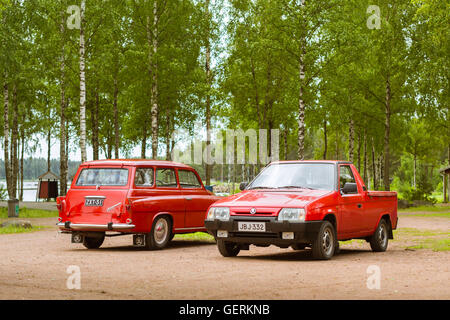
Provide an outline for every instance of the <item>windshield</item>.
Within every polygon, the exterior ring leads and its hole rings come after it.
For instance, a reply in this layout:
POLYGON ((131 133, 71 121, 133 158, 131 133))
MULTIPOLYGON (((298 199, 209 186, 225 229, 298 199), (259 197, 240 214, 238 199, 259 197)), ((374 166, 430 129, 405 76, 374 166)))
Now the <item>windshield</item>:
POLYGON ((78 186, 95 186, 99 185, 110 186, 123 186, 127 185, 128 179, 128 169, 106 168, 89 168, 87 169, 83 169, 80 174, 76 184, 78 186))
POLYGON ((268 188, 304 188, 309 189, 334 190, 335 182, 335 173, 333 164, 317 163, 284 163, 280 164, 274 164, 269 166, 263 170, 247 188, 247 189, 268 188))

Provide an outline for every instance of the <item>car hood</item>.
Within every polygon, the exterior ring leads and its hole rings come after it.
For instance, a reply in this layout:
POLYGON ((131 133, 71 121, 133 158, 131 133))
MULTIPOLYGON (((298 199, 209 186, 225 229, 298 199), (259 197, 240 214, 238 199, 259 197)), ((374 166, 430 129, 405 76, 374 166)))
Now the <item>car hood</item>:
POLYGON ((328 194, 332 193, 332 191, 320 190, 299 189, 293 190, 278 190, 275 189, 271 190, 252 190, 244 191, 234 195, 225 198, 214 203, 214 206, 241 207, 303 207, 315 200, 316 200, 328 194))

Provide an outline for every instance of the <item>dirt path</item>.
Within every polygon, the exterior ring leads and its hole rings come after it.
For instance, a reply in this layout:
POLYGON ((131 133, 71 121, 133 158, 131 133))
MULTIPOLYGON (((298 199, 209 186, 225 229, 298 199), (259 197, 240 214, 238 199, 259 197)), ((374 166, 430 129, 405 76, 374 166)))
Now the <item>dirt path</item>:
MULTIPOLYGON (((33 233, 5 235, 0 235, 0 299, 450 299, 450 252, 434 252, 430 250, 407 251, 400 244, 393 242, 386 253, 372 253, 368 244, 345 244, 340 254, 329 261, 313 261, 309 251, 295 251, 288 249, 251 247, 251 251, 242 251, 237 258, 224 258, 219 254, 214 243, 174 240, 168 249, 161 251, 144 251, 130 246, 131 236, 107 238, 101 249, 88 251, 81 245, 71 245, 69 235, 58 234, 54 226, 49 229, 33 233), (68 265, 78 265, 81 270, 81 290, 68 290, 65 284, 69 276, 66 272, 68 265), (381 290, 369 290, 366 285, 369 265, 378 265, 381 271, 381 290)), ((400 219, 400 227, 428 228, 435 218, 404 217, 400 219)), ((448 231, 448 226, 439 221, 440 226, 448 231)), ((42 220, 47 225, 52 225, 54 221, 42 220)))

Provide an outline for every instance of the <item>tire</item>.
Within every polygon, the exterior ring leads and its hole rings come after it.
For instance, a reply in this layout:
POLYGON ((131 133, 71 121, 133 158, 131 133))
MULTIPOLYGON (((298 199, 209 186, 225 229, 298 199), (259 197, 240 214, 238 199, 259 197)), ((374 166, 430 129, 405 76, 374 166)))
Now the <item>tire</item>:
POLYGON ((88 249, 97 249, 103 244, 105 236, 104 235, 100 237, 87 237, 85 236, 83 240, 83 245, 88 249))
POLYGON ((335 249, 334 254, 335 255, 339 254, 340 252, 340 248, 339 241, 336 241, 335 249))
POLYGON ((172 238, 172 226, 170 221, 168 217, 164 216, 160 217, 157 217, 154 222, 152 226, 151 232, 146 236, 146 248, 150 250, 159 250, 165 248, 172 238))
POLYGON ((385 219, 382 219, 377 227, 377 228, 374 233, 370 238, 370 245, 372 249, 372 251, 377 252, 382 252, 386 251, 387 247, 388 247, 389 229, 388 225, 385 219))
POLYGON ((324 221, 321 226, 318 233, 316 238, 312 245, 312 254, 314 259, 327 260, 331 259, 334 254, 335 250, 336 242, 336 237, 334 228, 332 224, 328 221, 324 221))
POLYGON ((234 257, 238 255, 240 251, 240 250, 239 246, 235 243, 230 242, 226 242, 223 240, 217 240, 217 243, 218 249, 222 256, 227 257, 234 257))

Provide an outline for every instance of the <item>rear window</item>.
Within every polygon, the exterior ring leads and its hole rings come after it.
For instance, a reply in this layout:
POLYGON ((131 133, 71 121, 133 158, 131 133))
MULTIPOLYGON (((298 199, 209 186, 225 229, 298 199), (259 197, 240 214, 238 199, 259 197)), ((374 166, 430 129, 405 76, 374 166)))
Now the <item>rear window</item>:
POLYGON ((76 185, 79 186, 98 186, 96 185, 105 186, 123 186, 127 185, 128 179, 128 169, 118 168, 88 168, 82 170, 78 178, 76 185))

